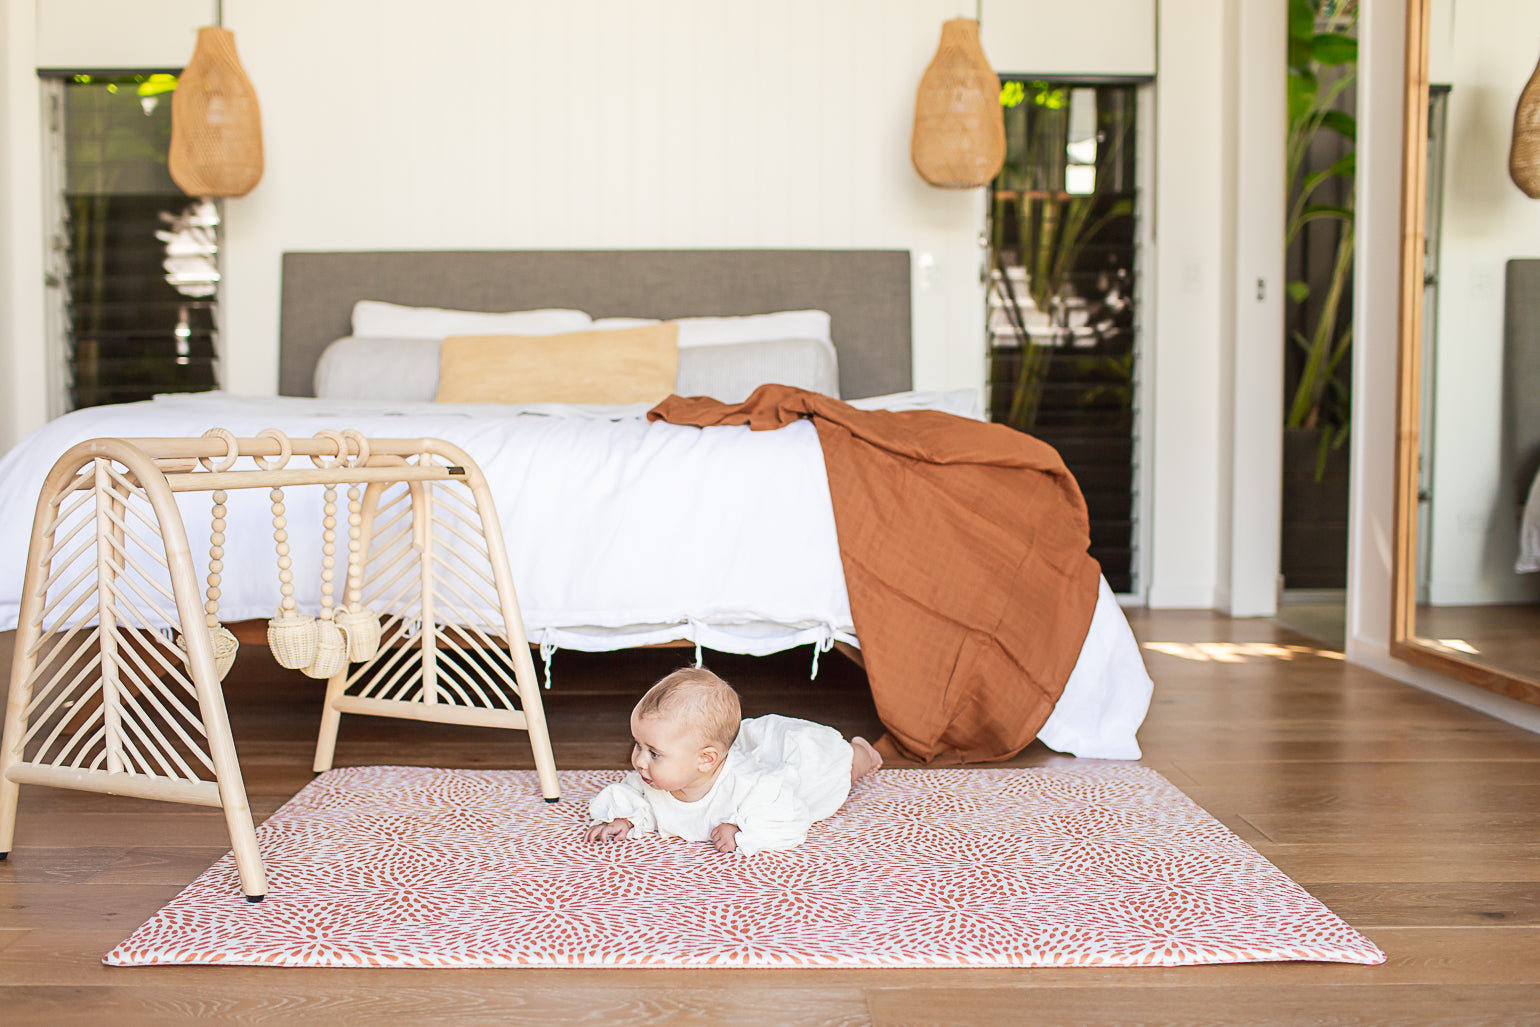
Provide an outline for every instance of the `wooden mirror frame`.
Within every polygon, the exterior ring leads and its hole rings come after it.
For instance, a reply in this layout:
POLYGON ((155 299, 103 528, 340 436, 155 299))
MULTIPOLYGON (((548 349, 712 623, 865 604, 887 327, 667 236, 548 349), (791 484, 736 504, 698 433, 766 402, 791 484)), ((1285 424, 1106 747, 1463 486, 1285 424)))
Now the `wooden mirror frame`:
POLYGON ((1431 0, 1407 0, 1401 227, 1395 459, 1394 534, 1391 587, 1392 618, 1390 652, 1393 657, 1531 704, 1540 705, 1540 683, 1421 642, 1415 633, 1418 472, 1422 362, 1424 267, 1426 215, 1428 104, 1428 43, 1431 0))

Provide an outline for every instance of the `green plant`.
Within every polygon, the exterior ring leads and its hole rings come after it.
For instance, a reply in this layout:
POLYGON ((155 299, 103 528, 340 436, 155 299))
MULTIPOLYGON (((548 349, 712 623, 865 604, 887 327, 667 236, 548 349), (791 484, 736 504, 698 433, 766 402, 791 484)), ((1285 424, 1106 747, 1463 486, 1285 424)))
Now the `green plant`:
POLYGON ((1068 328, 1068 278, 1084 249, 1106 226, 1132 212, 1132 201, 1119 198, 1092 220, 1099 197, 1092 195, 1027 197, 1020 205, 1021 254, 1026 269, 1027 292, 1033 308, 1047 315, 1055 342, 1039 343, 1027 331, 1022 306, 997 250, 996 258, 1008 316, 1022 341, 1023 354, 1007 423, 1022 430, 1030 430, 1035 424, 1049 362, 1058 339, 1068 328))
POLYGON ((1286 427, 1319 429, 1320 435, 1315 477, 1323 478, 1328 452, 1344 443, 1350 430, 1350 393, 1342 372, 1352 344, 1351 325, 1341 325, 1344 300, 1349 293, 1353 263, 1355 219, 1351 196, 1356 167, 1356 119, 1337 105, 1356 78, 1357 42, 1351 33, 1356 23, 1357 5, 1349 0, 1289 0, 1287 179, 1289 191, 1285 246, 1294 246, 1305 226, 1315 223, 1336 225, 1334 251, 1319 304, 1306 308, 1313 286, 1303 279, 1288 282, 1287 297, 1302 311, 1301 326, 1290 329, 1289 338, 1300 352, 1299 374, 1286 408, 1286 427), (1325 131, 1347 143, 1347 152, 1325 168, 1308 168, 1312 143, 1325 131), (1317 198, 1327 183, 1345 182, 1348 200, 1337 204, 1321 202, 1317 198))
MULTIPOLYGON (((1067 89, 1050 83, 1009 81, 1002 88, 1002 103, 1009 109, 1018 109, 1023 120, 1020 132, 1010 134, 1021 140, 1019 152, 1010 153, 1000 180, 1010 188, 996 191, 991 221, 995 231, 991 247, 1002 306, 1021 345, 1021 359, 1005 423, 1027 432, 1034 428, 1050 361, 1057 344, 1068 331, 1069 279, 1087 245, 1112 223, 1132 213, 1132 201, 1123 197, 1107 204, 1100 194, 1071 194, 1062 188, 1068 132, 1067 89), (1051 342, 1037 342, 1027 330, 1025 306, 1009 276, 1004 256, 1006 227, 1013 229, 1031 308, 1047 317, 1051 342)), ((1126 142, 1126 125, 1109 139, 1110 162, 1116 163, 1126 142)))

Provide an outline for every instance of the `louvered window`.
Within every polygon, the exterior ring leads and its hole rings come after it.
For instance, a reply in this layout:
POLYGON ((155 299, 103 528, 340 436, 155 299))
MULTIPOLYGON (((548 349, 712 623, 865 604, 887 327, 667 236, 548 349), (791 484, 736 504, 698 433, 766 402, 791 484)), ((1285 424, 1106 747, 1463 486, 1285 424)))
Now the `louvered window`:
POLYGON ((1006 79, 1003 86, 1007 137, 1007 162, 990 189, 990 286, 988 294, 988 408, 991 419, 1033 434, 1057 448, 1082 488, 1091 518, 1091 549, 1114 591, 1128 594, 1137 590, 1139 242, 1139 195, 1136 185, 1138 85, 1006 79))
POLYGON ((167 167, 173 77, 166 74, 114 75, 46 74, 43 81, 48 152, 46 213, 51 242, 49 256, 50 318, 58 373, 52 412, 149 398, 157 393, 208 390, 216 386, 217 296, 220 223, 218 204, 187 198, 171 179, 167 167))

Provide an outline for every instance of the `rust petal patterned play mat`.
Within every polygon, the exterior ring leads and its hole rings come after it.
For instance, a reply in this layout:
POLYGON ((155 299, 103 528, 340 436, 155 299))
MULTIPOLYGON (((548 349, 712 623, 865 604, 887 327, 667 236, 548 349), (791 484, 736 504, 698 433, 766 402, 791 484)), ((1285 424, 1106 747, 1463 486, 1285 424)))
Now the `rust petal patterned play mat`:
POLYGON ((1022 770, 880 770, 859 784, 841 812, 817 825, 801 848, 747 858, 719 855, 703 844, 655 839, 588 845, 579 836, 589 796, 621 775, 615 771, 563 772, 563 803, 543 803, 532 772, 373 767, 334 770, 318 778, 272 816, 257 832, 270 875, 270 894, 259 906, 243 902, 232 857, 227 855, 106 957, 108 964, 481 967, 500 966, 850 967, 1179 965, 1284 960, 1381 963, 1384 954, 1150 768, 1126 764, 1090 763, 1022 770))

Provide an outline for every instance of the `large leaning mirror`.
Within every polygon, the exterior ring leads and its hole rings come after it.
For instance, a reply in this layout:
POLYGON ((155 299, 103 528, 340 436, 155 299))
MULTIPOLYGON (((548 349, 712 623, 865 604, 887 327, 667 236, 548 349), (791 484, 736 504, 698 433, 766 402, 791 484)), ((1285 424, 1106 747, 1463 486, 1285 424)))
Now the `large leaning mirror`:
POLYGON ((1509 176, 1517 103, 1540 58, 1540 7, 1531 0, 1490 0, 1477 4, 1443 0, 1409 0, 1402 273, 1393 655, 1521 700, 1540 705, 1540 200, 1529 198, 1509 176))

